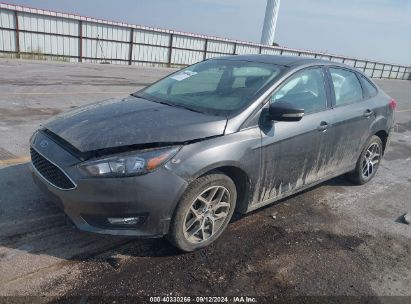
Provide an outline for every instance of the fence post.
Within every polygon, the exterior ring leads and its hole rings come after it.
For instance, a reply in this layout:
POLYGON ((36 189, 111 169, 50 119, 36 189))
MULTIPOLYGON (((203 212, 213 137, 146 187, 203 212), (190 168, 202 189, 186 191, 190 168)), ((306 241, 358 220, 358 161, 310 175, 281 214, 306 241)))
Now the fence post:
POLYGON ((262 54, 262 46, 259 46, 259 54, 262 54))
POLYGON ((385 68, 385 64, 383 64, 381 73, 380 78, 381 80, 383 77, 384 72, 385 68))
POLYGON ((79 54, 78 61, 81 62, 82 62, 83 56, 83 21, 81 20, 79 20, 79 28, 78 26, 79 34, 79 48, 78 50, 79 54))
POLYGON ((390 79, 391 78, 392 70, 394 67, 395 66, 391 65, 390 74, 389 76, 388 74, 388 79, 390 79))
POLYGON ((15 31, 16 37, 15 35, 16 42, 16 46, 15 44, 16 50, 16 57, 19 58, 20 58, 20 40, 19 29, 18 12, 16 11, 14 11, 15 25, 15 31))
POLYGON ((236 55, 237 49, 237 44, 238 43, 234 42, 233 53, 233 55, 236 55))
POLYGON ((130 35, 129 48, 128 61, 128 65, 132 65, 133 48, 134 42, 134 28, 131 28, 130 35))
POLYGON ((169 50, 168 62, 168 66, 171 67, 172 56, 172 52, 173 42, 174 34, 171 33, 170 35, 169 50))
POLYGON ((373 68, 371 78, 375 77, 374 76, 376 64, 375 62, 373 65, 373 68))
POLYGON ((203 60, 206 60, 207 58, 208 41, 208 40, 206 37, 205 41, 204 48, 203 60))
POLYGON ((405 67, 404 73, 403 76, 403 78, 401 79, 406 80, 411 80, 411 74, 409 68, 405 67))

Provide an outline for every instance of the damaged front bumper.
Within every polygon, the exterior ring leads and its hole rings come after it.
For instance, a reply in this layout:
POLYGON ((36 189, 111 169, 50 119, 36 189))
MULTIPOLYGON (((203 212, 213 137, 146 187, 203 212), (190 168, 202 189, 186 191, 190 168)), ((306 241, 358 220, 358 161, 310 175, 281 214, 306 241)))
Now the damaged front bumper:
POLYGON ((187 182, 166 168, 162 167, 153 172, 140 176, 108 178, 92 178, 85 176, 78 167, 79 160, 59 145, 42 133, 37 133, 31 141, 31 147, 43 157, 65 173, 75 186, 67 190, 56 186, 50 179, 40 172, 32 162, 30 166, 35 183, 59 205, 80 230, 105 234, 147 237, 159 237, 168 233, 170 221, 176 205, 187 186, 187 182))

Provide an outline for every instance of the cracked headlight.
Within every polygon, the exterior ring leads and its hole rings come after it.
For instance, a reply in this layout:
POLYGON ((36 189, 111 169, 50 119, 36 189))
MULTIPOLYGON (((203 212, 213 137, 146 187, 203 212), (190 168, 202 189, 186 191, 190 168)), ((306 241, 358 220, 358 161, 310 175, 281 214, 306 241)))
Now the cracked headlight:
POLYGON ((137 152, 117 155, 95 160, 84 162, 78 166, 85 171, 88 175, 95 176, 129 176, 145 174, 152 171, 166 163, 169 160, 179 151, 180 147, 170 147, 164 148, 142 150, 137 152))

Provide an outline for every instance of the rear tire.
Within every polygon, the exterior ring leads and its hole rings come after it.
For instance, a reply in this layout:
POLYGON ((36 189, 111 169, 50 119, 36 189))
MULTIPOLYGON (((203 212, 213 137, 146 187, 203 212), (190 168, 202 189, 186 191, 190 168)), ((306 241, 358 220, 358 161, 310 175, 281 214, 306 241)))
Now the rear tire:
POLYGON ((355 170, 348 174, 349 179, 355 184, 362 185, 370 181, 375 175, 377 171, 382 158, 383 150, 383 145, 381 139, 377 136, 373 135, 369 140, 365 146, 357 161, 355 170))
POLYGON ((209 245, 217 239, 225 229, 231 218, 235 208, 237 196, 236 186, 230 177, 218 172, 214 172, 198 178, 190 184, 180 200, 173 217, 167 239, 175 246, 185 252, 191 252, 209 245))

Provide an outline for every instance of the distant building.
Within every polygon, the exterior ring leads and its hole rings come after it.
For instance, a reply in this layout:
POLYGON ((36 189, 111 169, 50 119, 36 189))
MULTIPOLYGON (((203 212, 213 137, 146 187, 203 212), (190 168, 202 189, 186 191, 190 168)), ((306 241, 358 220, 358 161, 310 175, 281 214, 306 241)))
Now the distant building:
POLYGON ((263 27, 261 39, 261 44, 269 45, 273 45, 275 36, 276 25, 280 6, 280 0, 267 0, 267 3, 263 27))

